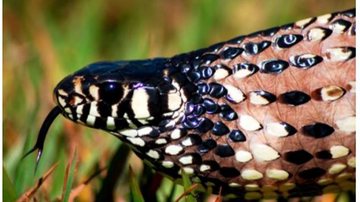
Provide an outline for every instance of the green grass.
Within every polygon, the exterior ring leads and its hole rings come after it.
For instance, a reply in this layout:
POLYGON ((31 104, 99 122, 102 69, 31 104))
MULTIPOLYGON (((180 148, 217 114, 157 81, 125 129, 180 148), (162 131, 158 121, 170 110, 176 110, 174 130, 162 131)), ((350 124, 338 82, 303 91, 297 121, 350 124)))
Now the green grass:
POLYGON ((9 177, 5 168, 3 166, 3 185, 7 184, 5 185, 7 186, 2 186, 4 187, 3 194, 3 200, 6 201, 15 201, 17 197, 16 196, 16 192, 15 187, 13 183, 9 177))
POLYGON ((72 158, 68 165, 66 170, 65 185, 62 197, 62 201, 66 202, 67 201, 69 200, 71 190, 72 190, 73 183, 74 179, 75 169, 77 158, 77 151, 75 150, 72 158))
MULTIPOLYGON (((35 142, 39 128, 46 115, 54 105, 52 98, 52 90, 63 77, 90 63, 101 60, 118 60, 165 56, 169 56, 207 46, 220 41, 261 29, 294 21, 305 17, 317 15, 354 6, 354 1, 321 0, 317 1, 259 1, 222 1, 218 0, 152 1, 122 1, 112 0, 104 1, 90 0, 68 1, 50 1, 40 0, 35 2, 22 0, 13 1, 5 0, 3 6, 4 10, 3 91, 3 138, 3 181, 4 201, 13 201, 35 186, 39 178, 45 174, 54 163, 58 165, 33 196, 37 201, 65 199, 71 196, 70 189, 81 188, 76 198, 77 201, 93 201, 102 189, 107 175, 106 168, 111 167, 110 163, 121 144, 116 138, 105 133, 74 124, 61 117, 57 118, 50 129, 45 144, 44 153, 36 173, 34 175, 35 161, 35 153, 22 160, 22 155, 32 147, 35 142), (101 169, 106 169, 92 178, 90 177, 101 169), (66 167, 70 165, 66 182, 66 167), (77 150, 76 158, 73 158, 73 150, 77 150)), ((127 167, 129 163, 134 171, 129 184, 128 169, 124 169, 113 187, 115 201, 139 198, 136 182, 139 178, 150 179, 155 175, 149 171, 144 178, 144 167, 141 161, 133 155, 121 162, 127 167)), ((163 179, 155 194, 162 201, 173 201, 183 193, 183 189, 168 179, 163 179)), ((150 182, 139 183, 140 189, 142 185, 150 182)))
POLYGON ((135 175, 135 174, 131 168, 132 167, 129 167, 130 181, 130 200, 133 201, 139 202, 143 202, 145 201, 140 190, 140 187, 137 179, 135 175))
POLYGON ((196 202, 196 198, 194 197, 195 193, 194 189, 196 189, 197 184, 192 184, 192 183, 188 174, 185 173, 183 169, 182 172, 182 181, 184 192, 184 194, 185 202, 196 202))

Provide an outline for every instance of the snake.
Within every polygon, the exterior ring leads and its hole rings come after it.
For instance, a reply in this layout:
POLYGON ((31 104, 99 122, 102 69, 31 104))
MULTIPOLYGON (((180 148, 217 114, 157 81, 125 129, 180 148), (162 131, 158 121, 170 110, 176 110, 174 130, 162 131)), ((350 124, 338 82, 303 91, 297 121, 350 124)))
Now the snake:
POLYGON ((47 132, 54 119, 60 114, 74 122, 110 133, 129 145, 132 151, 155 170, 175 180, 181 178, 182 172, 186 173, 193 183, 199 183, 212 189, 213 193, 232 194, 243 200, 251 200, 271 198, 321 195, 319 194, 353 190, 355 186, 355 97, 356 93, 355 80, 355 9, 343 11, 310 18, 241 36, 201 49, 173 56, 139 60, 100 62, 90 64, 63 79, 55 88, 53 93, 56 105, 49 113, 42 125, 35 145, 27 154, 38 151, 37 163, 41 157, 47 132))

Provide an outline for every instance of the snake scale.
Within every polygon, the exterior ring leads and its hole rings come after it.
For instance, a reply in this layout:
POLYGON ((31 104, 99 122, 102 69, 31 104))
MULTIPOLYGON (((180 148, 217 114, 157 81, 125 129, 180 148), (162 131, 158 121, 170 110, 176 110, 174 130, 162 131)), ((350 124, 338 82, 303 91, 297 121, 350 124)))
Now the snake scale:
POLYGON ((49 114, 42 126, 35 146, 29 153, 38 150, 38 161, 41 156, 47 131, 54 119, 60 114, 76 123, 106 131, 128 144, 139 157, 150 164, 154 169, 175 179, 180 178, 182 171, 188 174, 193 182, 212 188, 213 192, 231 193, 246 200, 269 198, 315 195, 342 190, 352 190, 355 186, 355 9, 324 15, 242 36, 198 50, 168 58, 159 58, 132 61, 100 62, 91 64, 63 79, 55 88, 54 95, 57 105, 49 114))

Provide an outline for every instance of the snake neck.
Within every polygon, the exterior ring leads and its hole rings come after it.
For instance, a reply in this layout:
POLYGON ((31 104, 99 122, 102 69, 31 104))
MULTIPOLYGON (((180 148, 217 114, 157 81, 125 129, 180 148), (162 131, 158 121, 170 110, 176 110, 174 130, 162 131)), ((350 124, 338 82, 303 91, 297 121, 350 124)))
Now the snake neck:
POLYGON ((177 82, 185 94, 184 106, 181 110, 181 115, 167 132, 159 137, 166 139, 164 146, 151 149, 152 154, 158 152, 161 157, 144 154, 155 164, 155 168, 172 176, 179 176, 180 168, 194 177, 193 182, 198 181, 211 186, 217 191, 220 187, 229 192, 240 191, 250 192, 249 198, 261 196, 259 190, 267 186, 272 194, 282 192, 290 196, 303 195, 313 195, 330 191, 336 187, 341 187, 353 183, 354 173, 355 96, 354 84, 355 80, 355 19, 352 10, 313 18, 235 38, 191 53, 178 55, 168 60, 171 67, 176 67, 177 73, 168 75, 177 82))

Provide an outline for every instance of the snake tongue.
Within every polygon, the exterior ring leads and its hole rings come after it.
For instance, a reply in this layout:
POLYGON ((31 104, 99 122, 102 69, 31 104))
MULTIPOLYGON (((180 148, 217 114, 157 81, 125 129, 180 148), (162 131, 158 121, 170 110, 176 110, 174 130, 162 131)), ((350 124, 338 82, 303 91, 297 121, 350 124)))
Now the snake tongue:
POLYGON ((36 150, 38 150, 38 152, 36 160, 36 164, 35 173, 41 157, 45 140, 46 136, 47 133, 50 126, 55 119, 61 112, 61 111, 60 107, 56 106, 51 110, 45 119, 40 129, 36 143, 32 149, 26 153, 23 157, 24 158, 36 150))

